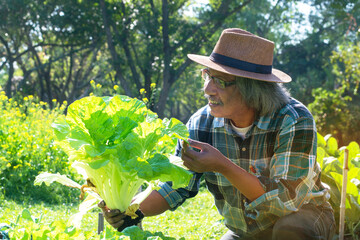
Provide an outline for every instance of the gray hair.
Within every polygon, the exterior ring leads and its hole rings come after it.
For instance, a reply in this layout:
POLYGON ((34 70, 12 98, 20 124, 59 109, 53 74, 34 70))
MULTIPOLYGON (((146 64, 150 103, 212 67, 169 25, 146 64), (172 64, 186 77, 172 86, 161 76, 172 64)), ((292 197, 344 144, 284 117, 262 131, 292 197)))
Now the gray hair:
POLYGON ((272 112, 276 110, 289 103, 290 99, 290 94, 286 88, 280 83, 262 81, 241 77, 236 77, 236 85, 241 95, 243 100, 248 107, 254 108, 259 116, 263 116, 272 112))

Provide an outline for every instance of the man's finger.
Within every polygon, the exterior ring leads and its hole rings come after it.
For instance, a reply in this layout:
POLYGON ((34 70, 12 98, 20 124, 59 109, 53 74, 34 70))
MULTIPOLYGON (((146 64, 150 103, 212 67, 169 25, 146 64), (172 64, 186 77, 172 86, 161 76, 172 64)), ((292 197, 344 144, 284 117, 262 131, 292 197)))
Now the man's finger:
POLYGON ((183 161, 191 161, 195 159, 196 159, 198 152, 190 148, 185 148, 187 149, 182 149, 181 157, 183 161))
POLYGON ((102 201, 98 203, 98 207, 102 209, 105 208, 106 205, 104 200, 102 200, 102 201))
POLYGON ((100 209, 104 212, 108 211, 109 209, 106 205, 106 204, 104 200, 101 201, 97 204, 100 209))
POLYGON ((189 162, 193 161, 193 157, 192 159, 190 155, 189 157, 189 154, 183 153, 181 159, 182 157, 183 162, 189 162))
POLYGON ((122 214, 120 210, 117 209, 111 210, 110 209, 104 212, 104 213, 107 217, 111 218, 119 215, 125 215, 123 214, 122 214))
POLYGON ((202 150, 209 144, 205 143, 198 141, 190 139, 188 139, 188 141, 191 147, 201 150, 202 150))
POLYGON ((124 220, 123 220, 116 222, 110 225, 117 229, 124 224, 124 220))
POLYGON ((124 214, 120 214, 112 217, 107 216, 106 220, 111 224, 113 224, 121 221, 127 216, 124 214))
POLYGON ((192 167, 192 165, 190 161, 184 161, 184 166, 188 168, 189 170, 193 170, 192 167))

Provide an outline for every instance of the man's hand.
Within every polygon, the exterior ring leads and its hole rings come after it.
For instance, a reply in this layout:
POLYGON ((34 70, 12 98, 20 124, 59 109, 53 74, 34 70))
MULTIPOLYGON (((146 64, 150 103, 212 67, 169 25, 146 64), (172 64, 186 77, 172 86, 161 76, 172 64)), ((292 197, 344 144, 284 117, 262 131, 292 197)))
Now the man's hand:
POLYGON ((141 221, 144 217, 143 213, 138 209, 135 213, 139 216, 138 217, 134 219, 117 209, 112 210, 107 207, 104 201, 101 201, 98 205, 99 208, 103 211, 104 217, 109 224, 120 232, 124 230, 127 227, 135 225, 140 225, 141 221))
POLYGON ((204 172, 222 172, 228 166, 231 161, 223 155, 220 151, 209 144, 189 139, 188 139, 190 146, 189 147, 187 143, 183 142, 182 155, 182 160, 184 161, 184 165, 189 169, 193 171, 201 173, 204 172), (190 148, 192 147, 200 150, 200 153, 190 148))

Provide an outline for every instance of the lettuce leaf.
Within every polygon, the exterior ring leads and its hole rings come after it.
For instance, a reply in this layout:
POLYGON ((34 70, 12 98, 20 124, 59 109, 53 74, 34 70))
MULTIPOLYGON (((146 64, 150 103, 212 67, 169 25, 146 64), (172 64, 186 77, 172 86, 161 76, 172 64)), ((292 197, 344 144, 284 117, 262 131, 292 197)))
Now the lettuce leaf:
POLYGON ((146 182, 151 184, 155 181, 172 181, 175 188, 187 186, 193 174, 183 168, 170 162, 169 158, 173 153, 178 139, 186 140, 188 136, 188 131, 185 125, 176 119, 159 119, 155 113, 148 109, 142 101, 125 96, 118 95, 113 97, 86 97, 76 101, 69 106, 67 115, 58 118, 52 125, 57 139, 56 143, 66 152, 73 167, 94 185, 97 192, 110 209, 119 209, 124 212, 132 201, 139 188, 146 182))

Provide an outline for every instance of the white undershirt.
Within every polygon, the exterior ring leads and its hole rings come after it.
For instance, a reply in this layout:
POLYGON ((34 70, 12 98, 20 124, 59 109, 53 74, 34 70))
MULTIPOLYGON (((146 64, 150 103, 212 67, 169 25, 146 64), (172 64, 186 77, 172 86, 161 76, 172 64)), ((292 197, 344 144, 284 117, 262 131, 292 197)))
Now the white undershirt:
POLYGON ((240 136, 244 139, 246 134, 251 127, 252 125, 249 126, 244 128, 240 128, 235 126, 232 122, 233 121, 229 121, 231 122, 231 125, 234 131, 240 136))

